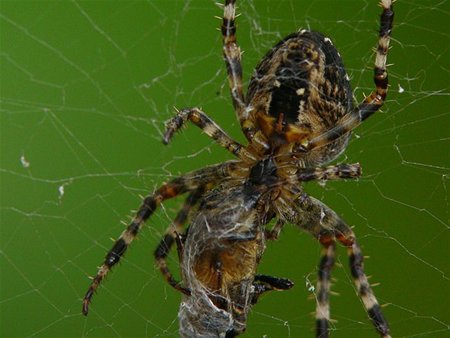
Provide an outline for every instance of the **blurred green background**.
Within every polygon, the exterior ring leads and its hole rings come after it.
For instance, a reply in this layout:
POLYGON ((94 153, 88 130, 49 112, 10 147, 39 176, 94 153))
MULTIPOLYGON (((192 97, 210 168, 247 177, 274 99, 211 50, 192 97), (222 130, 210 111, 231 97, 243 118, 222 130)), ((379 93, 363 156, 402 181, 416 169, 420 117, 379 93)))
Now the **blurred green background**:
MULTIPOLYGON (((95 297, 88 318, 81 315, 81 300, 97 267, 124 225, 141 198, 170 177, 231 157, 191 125, 167 147, 160 142, 163 122, 174 114, 173 107, 200 106, 237 140, 243 140, 230 103, 216 16, 222 15, 214 1, 165 1, 0 1, 1 66, 1 216, 0 253, 1 275, 0 304, 0 337, 177 337, 179 294, 165 284, 153 262, 153 251, 182 200, 169 201, 154 215, 118 268, 112 272, 95 297)), ((341 162, 361 162, 364 176, 358 181, 307 184, 306 191, 325 202, 353 226, 368 259, 365 267, 373 283, 382 283, 375 290, 389 320, 393 337, 450 337, 449 196, 450 141, 449 86, 449 1, 397 1, 392 47, 389 57, 391 86, 386 106, 357 130, 341 162)), ((243 63, 246 82, 260 57, 280 38, 302 27, 321 31, 331 37, 342 54, 358 101, 372 90, 372 68, 379 11, 376 1, 276 1, 239 1, 238 40, 245 53, 243 63)), ((315 283, 320 247, 311 237, 287 225, 278 242, 269 243, 260 269, 262 273, 291 278, 297 285, 289 292, 267 294, 252 310, 245 337, 314 337, 314 305, 310 285, 315 283)), ((341 296, 332 296, 332 337, 376 337, 354 289, 348 270, 345 250, 340 248, 333 289, 341 296)), ((177 257, 170 258, 171 267, 177 272, 177 257)))

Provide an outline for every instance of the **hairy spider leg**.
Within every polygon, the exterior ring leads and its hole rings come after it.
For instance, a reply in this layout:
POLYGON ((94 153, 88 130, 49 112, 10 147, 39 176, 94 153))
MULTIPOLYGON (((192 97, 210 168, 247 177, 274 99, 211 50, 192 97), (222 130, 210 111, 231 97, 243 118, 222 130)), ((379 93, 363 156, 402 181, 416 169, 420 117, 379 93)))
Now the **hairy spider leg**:
POLYGON ((168 266, 166 259, 173 245, 176 241, 179 234, 184 232, 184 226, 187 220, 190 211, 198 202, 204 193, 206 187, 202 186, 187 196, 182 208, 178 213, 174 220, 172 225, 168 227, 163 238, 161 240, 154 253, 154 256, 158 266, 166 282, 168 283, 177 290, 187 295, 191 294, 189 290, 181 286, 180 282, 175 279, 168 266))
POLYGON ((330 208, 315 198, 303 194, 298 203, 298 210, 299 214, 296 224, 316 237, 323 246, 322 257, 319 264, 317 287, 316 322, 316 336, 322 338, 328 338, 328 323, 330 319, 329 304, 329 295, 331 270, 334 263, 335 242, 337 240, 347 248, 349 257, 349 263, 352 276, 359 295, 368 314, 375 328, 382 338, 390 338, 388 324, 382 313, 381 308, 371 288, 364 271, 363 256, 361 249, 357 243, 355 235, 349 226, 330 208))
POLYGON ((166 124, 166 131, 163 138, 163 141, 166 145, 170 140, 175 132, 179 130, 184 124, 188 120, 203 130, 203 132, 213 139, 221 146, 225 148, 237 157, 243 160, 248 159, 255 160, 246 149, 239 143, 235 141, 222 130, 218 124, 217 124, 202 111, 198 108, 187 108, 180 111, 171 119, 166 124))
POLYGON ((115 242, 112 248, 106 255, 104 262, 93 279, 89 288, 84 297, 82 311, 84 315, 88 315, 89 305, 94 294, 100 284, 112 267, 118 263, 130 244, 134 240, 144 223, 153 213, 162 201, 175 197, 186 192, 193 191, 212 182, 216 182, 224 178, 229 176, 229 172, 233 169, 235 162, 230 161, 197 170, 176 178, 158 188, 153 194, 146 197, 131 222, 115 242))
POLYGON ((296 179, 303 182, 313 180, 325 180, 348 179, 357 178, 361 176, 361 167, 359 163, 352 164, 341 164, 324 167, 310 168, 305 168, 299 169, 296 175, 296 179))
POLYGON ((319 240, 322 245, 323 246, 318 268, 318 279, 316 287, 317 300, 316 309, 316 336, 319 338, 328 338, 328 323, 330 319, 329 297, 330 287, 331 271, 335 262, 335 241, 333 240, 324 239, 320 238, 319 240))
POLYGON ((248 119, 248 111, 243 91, 242 76, 241 51, 236 39, 236 27, 235 23, 236 15, 236 9, 235 0, 226 0, 224 6, 224 11, 221 29, 223 40, 223 54, 228 76, 228 79, 233 105, 242 130, 248 141, 252 139, 255 129, 253 122, 248 119))
POLYGON ((381 0, 380 4, 383 9, 380 18, 380 24, 378 44, 376 50, 376 54, 374 70, 374 81, 376 88, 370 95, 351 112, 347 114, 338 121, 335 127, 320 135, 310 140, 304 147, 306 151, 320 147, 334 141, 345 134, 356 128, 363 121, 377 111, 384 104, 387 93, 388 81, 387 65, 386 63, 394 17, 394 13, 392 7, 392 0, 381 0))
MULTIPOLYGON (((320 237, 316 235, 323 246, 322 251, 322 255, 319 265, 319 276, 317 284, 317 299, 316 314, 317 338, 328 338, 329 304, 329 296, 331 272, 334 265, 335 249, 335 241, 333 236, 324 236, 320 237)), ((324 167, 310 168, 301 168, 292 176, 288 178, 288 182, 294 187, 298 187, 300 182, 315 180, 326 180, 353 179, 361 176, 361 167, 359 163, 353 164, 341 164, 324 167)), ((314 234, 316 232, 309 230, 310 227, 319 233, 324 230, 314 224, 323 221, 314 214, 315 209, 310 207, 304 207, 309 203, 305 203, 309 198, 305 193, 301 198, 304 204, 302 208, 309 214, 305 217, 301 217, 302 221, 308 218, 309 222, 299 226, 314 234)), ((279 234, 285 222, 280 218, 271 230, 266 230, 266 238, 270 240, 274 240, 278 239, 279 234)), ((285 199, 289 200, 295 200, 295 196, 301 196, 296 188, 291 191, 292 194, 285 199)), ((281 208, 279 214, 283 215, 283 210, 289 210, 289 204, 284 204, 281 208)), ((286 217, 292 221, 292 217, 286 217)), ((261 293, 267 290, 263 288, 261 293)))
MULTIPOLYGON (((310 168, 303 168, 297 169, 297 172, 292 176, 288 177, 289 184, 296 186, 303 182, 314 180, 328 180, 351 179, 355 179, 361 177, 361 167, 359 163, 355 163, 353 164, 341 164, 324 167, 310 168)), ((285 224, 285 220, 279 219, 278 220, 271 230, 265 229, 265 236, 267 240, 277 240, 281 231, 285 224)))
POLYGON ((367 277, 364 272, 363 255, 360 247, 356 241, 353 233, 349 227, 347 234, 341 234, 336 238, 347 247, 348 255, 349 255, 350 267, 353 279, 359 294, 363 302, 365 308, 375 328, 382 338, 391 338, 390 333, 389 326, 381 310, 381 308, 372 290, 367 277))

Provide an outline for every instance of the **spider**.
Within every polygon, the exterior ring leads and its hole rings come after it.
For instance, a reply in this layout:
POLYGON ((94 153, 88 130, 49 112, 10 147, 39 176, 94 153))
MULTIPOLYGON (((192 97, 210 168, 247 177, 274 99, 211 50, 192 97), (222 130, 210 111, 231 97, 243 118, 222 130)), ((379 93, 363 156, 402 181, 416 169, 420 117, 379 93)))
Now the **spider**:
POLYGON ((313 235, 323 247, 318 270, 316 316, 316 337, 328 337, 330 276, 334 261, 336 242, 341 243, 348 251, 351 274, 362 302, 378 334, 385 338, 390 337, 388 325, 364 272, 363 255, 352 229, 331 209, 302 190, 302 181, 358 178, 361 174, 359 163, 323 166, 338 157, 346 149, 352 130, 374 113, 384 104, 388 86, 386 63, 394 15, 391 0, 381 0, 380 28, 374 68, 375 90, 355 107, 349 79, 340 56, 330 39, 317 32, 302 30, 289 35, 275 45, 265 56, 256 68, 244 96, 242 81, 241 52, 236 40, 235 0, 225 0, 221 30, 223 37, 223 52, 234 109, 248 143, 244 145, 233 140, 199 108, 188 108, 177 112, 176 116, 167 122, 163 142, 167 144, 175 133, 188 121, 200 128, 219 145, 231 152, 237 159, 199 169, 173 179, 145 198, 133 219, 107 254, 103 264, 92 281, 83 301, 83 313, 87 315, 92 296, 111 268, 117 264, 146 221, 163 201, 187 193, 184 205, 167 231, 155 252, 157 264, 167 282, 185 295, 179 311, 181 336, 190 337, 233 337, 245 330, 246 317, 250 308, 264 291, 289 289, 293 285, 290 280, 255 274, 267 240, 276 240, 285 223, 291 223, 313 235), (182 273, 182 282, 176 281, 168 267, 166 259, 173 244, 177 245, 182 273), (189 216, 192 220, 188 229, 183 230, 189 216), (266 227, 271 220, 277 220, 272 229, 266 227), (197 315, 196 310, 203 310, 203 315, 197 315), (217 329, 214 335, 211 327, 217 329))

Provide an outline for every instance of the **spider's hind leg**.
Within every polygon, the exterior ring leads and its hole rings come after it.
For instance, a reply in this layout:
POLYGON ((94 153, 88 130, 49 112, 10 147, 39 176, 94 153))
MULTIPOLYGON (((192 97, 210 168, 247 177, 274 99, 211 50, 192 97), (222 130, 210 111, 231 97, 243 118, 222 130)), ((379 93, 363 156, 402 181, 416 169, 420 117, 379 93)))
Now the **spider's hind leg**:
POLYGON ((374 113, 379 110, 384 103, 387 93, 388 85, 387 60, 392 28, 393 24, 394 14, 392 7, 393 0, 381 0, 379 5, 383 8, 380 18, 380 23, 378 44, 376 50, 376 55, 374 69, 374 76, 375 90, 361 103, 354 109, 343 117, 333 128, 309 141, 304 150, 311 150, 325 145, 334 141, 345 134, 356 128, 362 122, 374 113))
POLYGON ((247 116, 245 101, 242 85, 242 76, 241 53, 239 45, 237 44, 236 35, 236 27, 235 23, 236 15, 236 7, 235 0, 225 0, 223 19, 221 29, 223 40, 223 53, 226 66, 233 105, 236 111, 237 116, 241 124, 246 120, 247 116))
POLYGON ((221 29, 223 40, 223 55, 227 71, 228 81, 230 89, 233 106, 240 124, 242 130, 247 140, 251 141, 254 136, 255 130, 255 125, 249 118, 249 113, 247 108, 245 96, 243 90, 241 55, 241 51, 236 38, 236 0, 225 0, 223 17, 221 29))

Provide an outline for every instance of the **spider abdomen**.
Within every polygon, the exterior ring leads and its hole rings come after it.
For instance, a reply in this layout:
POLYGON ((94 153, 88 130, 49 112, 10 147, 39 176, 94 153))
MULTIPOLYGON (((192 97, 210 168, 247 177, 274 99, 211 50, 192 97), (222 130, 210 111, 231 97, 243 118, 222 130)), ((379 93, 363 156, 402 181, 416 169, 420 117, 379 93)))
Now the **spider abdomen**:
POLYGON ((248 103, 255 108, 255 111, 262 112, 278 120, 282 114, 282 122, 310 127, 314 131, 321 132, 334 125, 341 117, 352 109, 352 95, 349 79, 347 75, 340 55, 329 39, 320 33, 303 30, 289 35, 273 47, 265 56, 257 67, 249 85, 248 96, 248 103), (262 101, 262 105, 257 103, 262 101))
MULTIPOLYGON (((282 145, 291 143, 299 145, 323 133, 336 125, 341 118, 353 110, 353 101, 349 78, 345 70, 341 57, 329 38, 317 32, 302 30, 289 35, 274 46, 266 55, 258 65, 250 82, 248 91, 247 102, 251 109, 250 118, 261 131, 267 143, 273 148, 277 148, 282 145)), ((322 163, 326 163, 334 159, 345 150, 351 133, 347 134, 320 149, 314 150, 305 155, 304 162, 312 166, 322 163)))

